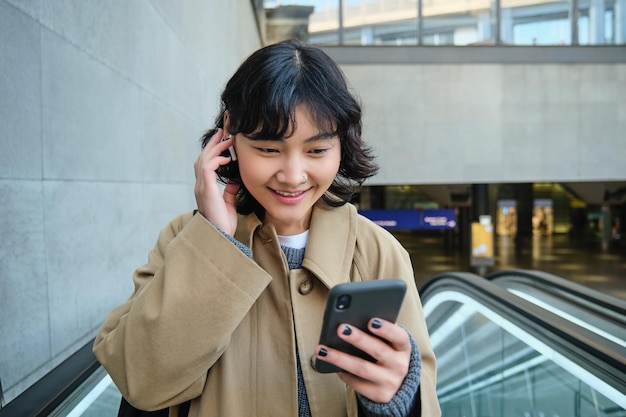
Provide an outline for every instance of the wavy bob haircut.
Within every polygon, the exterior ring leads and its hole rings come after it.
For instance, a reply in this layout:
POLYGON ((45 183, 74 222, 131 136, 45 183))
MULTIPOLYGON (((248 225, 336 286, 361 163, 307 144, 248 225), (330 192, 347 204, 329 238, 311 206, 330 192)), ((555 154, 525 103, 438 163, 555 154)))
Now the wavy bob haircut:
MULTIPOLYGON (((341 160, 338 172, 332 184, 322 197, 325 203, 332 207, 338 207, 350 201, 356 194, 365 180, 375 174, 378 168, 371 150, 362 140, 362 113, 360 104, 350 91, 343 73, 334 61, 320 49, 291 40, 267 46, 255 52, 244 61, 226 85, 221 97, 221 109, 215 121, 215 127, 204 134, 202 138, 203 149, 218 128, 224 128, 224 114, 228 112, 228 133, 232 135, 243 134, 250 139, 277 140, 290 137, 295 130, 295 109, 297 105, 304 105, 321 132, 340 137, 341 160)), ((243 184, 236 197, 236 210, 243 215, 255 212, 262 218, 264 210, 243 184)), ((230 181, 242 182, 236 161, 217 169, 218 179, 223 183, 230 181)))

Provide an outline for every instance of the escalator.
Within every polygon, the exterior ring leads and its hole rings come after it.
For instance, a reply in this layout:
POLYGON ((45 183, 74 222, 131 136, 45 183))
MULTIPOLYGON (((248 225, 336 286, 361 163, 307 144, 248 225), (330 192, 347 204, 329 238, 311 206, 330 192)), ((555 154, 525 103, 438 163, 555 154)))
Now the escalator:
POLYGON ((528 270, 511 270, 492 273, 487 278, 517 295, 572 322, 589 329, 600 335, 623 345, 626 338, 626 302, 607 295, 545 272, 528 270))
POLYGON ((17 397, 0 409, 0 417, 116 417, 121 399, 121 395, 104 369, 100 365, 92 352, 93 339, 74 354, 17 397))
POLYGON ((626 319, 624 302, 594 292, 553 276, 532 271, 504 271, 483 278, 469 273, 445 273, 434 276, 419 288, 433 347, 438 360, 438 393, 444 417, 495 417, 510 416, 549 417, 626 416, 626 319))
MULTIPOLYGON (((442 273, 431 278, 419 288, 432 343, 438 360, 438 393, 444 417, 626 417, 626 303, 551 275, 536 271, 514 270, 494 273, 484 278, 470 273, 458 272, 442 273)), ((92 341, 1 410, 0 417, 116 417, 121 395, 91 352, 92 341)))

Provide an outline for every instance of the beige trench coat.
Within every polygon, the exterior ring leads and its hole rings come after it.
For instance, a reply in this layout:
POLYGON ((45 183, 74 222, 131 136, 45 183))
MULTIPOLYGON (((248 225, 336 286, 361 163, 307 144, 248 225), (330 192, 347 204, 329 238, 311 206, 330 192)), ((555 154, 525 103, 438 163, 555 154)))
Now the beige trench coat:
POLYGON ((319 374, 311 368, 310 360, 318 341, 328 289, 341 282, 400 277, 408 283, 408 290, 398 322, 409 330, 418 343, 423 363, 420 389, 423 416, 440 416, 435 390, 435 359, 430 344, 408 254, 388 232, 359 215, 352 204, 333 209, 314 207, 302 269, 290 271, 272 225, 263 226, 256 216, 240 217, 235 237, 253 250, 254 259, 250 259, 201 216, 190 213, 179 216, 163 229, 146 265, 139 268, 134 275, 135 291, 127 302, 114 309, 106 319, 95 341, 94 352, 124 396, 138 408, 148 410, 170 407, 170 416, 177 416, 177 405, 193 398, 189 416, 250 416, 297 417, 296 343, 313 417, 356 416, 356 396, 333 374, 319 374))

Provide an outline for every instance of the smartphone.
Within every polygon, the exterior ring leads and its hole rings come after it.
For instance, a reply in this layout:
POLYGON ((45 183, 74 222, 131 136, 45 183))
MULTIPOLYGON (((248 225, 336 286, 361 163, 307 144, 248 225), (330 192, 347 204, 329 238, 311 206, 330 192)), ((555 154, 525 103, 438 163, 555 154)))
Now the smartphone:
MULTIPOLYGON (((319 343, 350 354, 375 362, 374 358, 357 348, 341 339, 337 334, 337 329, 340 324, 345 323, 358 328, 371 334, 367 328, 368 321, 375 317, 395 322, 402 304, 406 291, 406 283, 399 279, 381 279, 379 280, 347 283, 334 286, 329 293, 325 310, 319 343)), ((342 369, 313 356, 312 361, 312 367, 321 373, 338 372, 342 369)))

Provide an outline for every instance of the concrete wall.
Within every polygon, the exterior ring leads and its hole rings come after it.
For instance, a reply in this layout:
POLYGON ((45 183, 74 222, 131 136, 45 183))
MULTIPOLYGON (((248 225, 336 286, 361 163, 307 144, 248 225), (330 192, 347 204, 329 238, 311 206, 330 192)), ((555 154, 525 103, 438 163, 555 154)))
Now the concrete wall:
POLYGON ((161 227, 175 214, 195 208, 193 162, 198 155, 200 135, 212 125, 223 85, 244 57, 261 45, 249 0, 214 2, 202 0, 148 0, 104 2, 95 0, 0 0, 0 229, 0 377, 8 402, 91 339, 110 309, 124 301, 132 291, 131 272, 145 261, 161 227))
POLYGON ((564 182, 626 180, 626 63, 609 63, 457 64, 341 64, 352 86, 361 97, 364 107, 364 136, 376 149, 382 169, 368 184, 421 184, 539 182, 545 181, 564 182))

